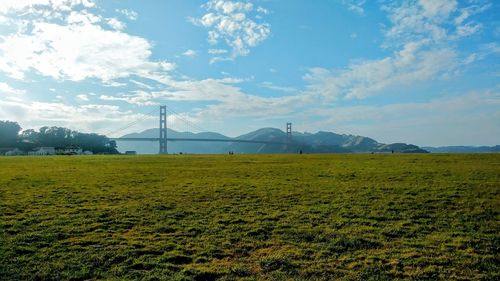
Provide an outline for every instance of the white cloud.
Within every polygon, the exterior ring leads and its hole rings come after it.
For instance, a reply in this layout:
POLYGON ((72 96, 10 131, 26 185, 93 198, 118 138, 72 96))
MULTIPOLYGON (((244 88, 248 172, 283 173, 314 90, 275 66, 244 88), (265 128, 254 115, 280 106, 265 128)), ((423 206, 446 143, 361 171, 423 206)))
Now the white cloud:
POLYGON ((52 77, 56 79, 65 79, 77 81, 92 77, 105 80, 128 76, 139 72, 145 73, 159 69, 159 64, 149 60, 151 46, 149 42, 139 37, 131 36, 125 33, 105 30, 96 25, 73 25, 65 26, 49 23, 35 23, 33 30, 30 34, 16 34, 4 37, 0 45, 0 57, 3 61, 0 65, 0 69, 14 78, 23 79, 24 73, 33 69, 42 75, 52 77))
POLYGON ((435 42, 439 42, 447 38, 448 35, 446 29, 441 24, 448 20, 450 14, 456 7, 456 1, 452 0, 448 1, 452 4, 442 5, 437 5, 443 1, 437 0, 435 5, 430 1, 422 1, 418 4, 411 2, 405 2, 401 5, 395 4, 383 6, 383 9, 388 12, 389 19, 392 23, 392 27, 386 32, 386 37, 393 40, 392 43, 398 45, 411 41, 420 40, 424 38, 428 38, 435 42))
POLYGON ((258 7, 257 7, 256 11, 259 13, 265 14, 269 14, 270 13, 269 10, 266 9, 260 6, 258 7))
POLYGON ((469 55, 463 60, 463 64, 466 65, 470 64, 478 60, 478 54, 474 53, 473 53, 469 55))
POLYGON ((451 49, 444 48, 442 49, 422 50, 420 43, 409 43, 401 50, 396 52, 391 56, 376 60, 367 61, 351 64, 347 69, 339 71, 332 71, 321 68, 312 68, 304 78, 311 83, 309 86, 309 92, 323 96, 328 99, 333 100, 340 98, 355 98, 359 99, 368 97, 384 90, 417 82, 443 78, 453 74, 458 65, 458 60, 456 52, 451 49))
POLYGON ((363 7, 366 1, 367 0, 342 0, 342 2, 340 2, 348 8, 348 10, 349 10, 356 13, 360 15, 364 15, 365 13, 364 9, 363 7))
POLYGON ((110 20, 109 18, 107 22, 109 26, 116 30, 123 30, 126 26, 126 24, 122 22, 115 18, 111 18, 110 20))
POLYGON ((225 14, 231 14, 235 12, 248 12, 252 11, 254 7, 252 3, 245 2, 231 1, 219 0, 215 0, 213 1, 209 1, 206 5, 208 8, 225 14))
POLYGON ((151 101, 159 96, 153 93, 142 91, 135 91, 134 93, 128 94, 121 94, 117 96, 101 95, 99 99, 107 101, 122 101, 130 104, 142 106, 157 105, 158 105, 158 103, 153 101, 151 101))
POLYGON ((478 32, 482 27, 482 25, 480 24, 469 23, 467 24, 457 26, 457 30, 456 31, 458 36, 460 37, 464 37, 472 35, 478 32))
POLYGON ((428 37, 433 43, 443 43, 458 39, 475 34, 481 31, 482 25, 469 19, 473 15, 483 12, 490 8, 492 4, 471 4, 461 8, 456 0, 424 0, 414 1, 398 2, 393 2, 383 6, 383 10, 387 11, 392 25, 386 32, 386 36, 388 40, 385 44, 397 46, 412 41, 421 40, 428 37))
POLYGON ((491 8, 492 4, 493 3, 482 2, 484 3, 478 2, 476 2, 471 5, 466 7, 459 8, 459 14, 454 20, 455 25, 459 25, 465 22, 466 20, 475 15, 483 12, 491 8))
POLYGON ((69 24, 83 24, 81 25, 90 24, 94 24, 99 22, 103 19, 101 17, 85 11, 78 11, 80 12, 75 11, 71 11, 69 15, 66 18, 66 22, 69 24))
POLYGON ((115 82, 117 81, 104 80, 106 81, 101 81, 103 82, 103 86, 107 87, 111 87, 115 88, 120 87, 124 87, 128 85, 125 83, 115 82))
POLYGON ((145 89, 152 90, 155 88, 145 83, 132 79, 131 79, 128 81, 140 87, 145 89))
MULTIPOLYGON (((235 85, 245 80, 236 78, 227 77, 222 79, 187 80, 181 81, 172 80, 164 81, 169 90, 155 91, 135 91, 132 93, 113 95, 101 95, 99 99, 109 101, 120 101, 139 106, 150 105, 156 105, 166 101, 202 101, 208 103, 206 107, 194 109, 187 117, 203 122, 210 119, 211 121, 224 120, 224 118, 245 116, 263 119, 272 118, 278 118, 291 113, 298 108, 302 108, 312 103, 311 97, 302 94, 272 98, 246 94, 241 88, 235 85)), ((284 87, 279 89, 286 92, 291 92, 291 88, 284 87)))
POLYGON ((124 24, 114 18, 106 21, 115 29, 109 30, 102 27, 102 17, 94 14, 85 9, 81 10, 76 9, 71 10, 74 6, 83 7, 93 7, 93 2, 82 0, 45 2, 40 0, 43 5, 31 6, 29 1, 13 2, 2 10, 14 20, 18 18, 11 11, 29 13, 35 15, 28 19, 29 25, 24 24, 25 20, 17 20, 19 24, 27 27, 20 28, 18 32, 11 33, 0 37, 0 70, 12 78, 23 79, 28 72, 34 71, 41 75, 50 77, 60 80, 80 81, 89 78, 96 78, 111 86, 113 79, 134 75, 146 77, 157 72, 164 73, 172 70, 175 66, 173 63, 150 60, 152 46, 150 42, 143 38, 130 35, 119 30, 125 28, 124 24), (43 17, 45 9, 56 16, 47 18, 43 17), (51 20, 55 17, 59 20, 51 20))
POLYGON ((208 34, 208 40, 211 45, 227 44, 231 49, 231 53, 227 56, 216 56, 210 61, 213 62, 224 60, 232 60, 239 56, 245 56, 249 54, 251 48, 256 47, 270 36, 271 32, 269 24, 265 23, 258 23, 250 16, 255 13, 264 14, 269 12, 261 7, 255 8, 253 4, 249 2, 245 2, 222 0, 212 0, 204 5, 208 13, 203 16, 199 19, 191 19, 195 23, 209 29, 208 34))
POLYGON ((419 4, 423 7, 423 15, 428 18, 432 18, 433 19, 437 17, 441 17, 446 18, 453 12, 457 9, 457 4, 456 0, 419 0, 419 4))
POLYGON ((486 55, 492 54, 499 55, 500 55, 500 44, 496 42, 492 42, 492 43, 483 44, 481 47, 481 48, 486 55))
POLYGON ((0 93, 2 93, 8 95, 20 95, 25 93, 27 91, 23 90, 16 89, 12 87, 6 83, 2 82, 0 82, 0 93))
POLYGON ((94 6, 95 4, 93 0, 52 0, 2 0, 2 4, 0 7, 0 14, 16 13, 20 12, 27 13, 36 13, 47 12, 54 13, 71 11, 75 6, 81 6, 85 8, 89 8, 94 6))
POLYGON ((84 94, 80 94, 76 96, 76 99, 79 101, 89 101, 88 95, 84 94))
POLYGON ((297 89, 293 87, 285 86, 281 86, 273 84, 275 83, 269 82, 264 82, 260 84, 261 87, 277 91, 288 93, 292 93, 297 92, 297 89))
POLYGON ((228 50, 222 49, 210 49, 209 48, 208 53, 214 55, 219 55, 228 53, 228 50))
POLYGON ((500 24, 496 24, 498 25, 494 28, 493 33, 496 37, 500 37, 500 24))
POLYGON ((183 56, 190 57, 194 57, 198 54, 197 53, 195 50, 190 49, 186 50, 183 54, 183 56))
POLYGON ((134 11, 126 9, 116 9, 115 11, 123 15, 129 19, 130 20, 137 20, 138 16, 138 13, 134 11))

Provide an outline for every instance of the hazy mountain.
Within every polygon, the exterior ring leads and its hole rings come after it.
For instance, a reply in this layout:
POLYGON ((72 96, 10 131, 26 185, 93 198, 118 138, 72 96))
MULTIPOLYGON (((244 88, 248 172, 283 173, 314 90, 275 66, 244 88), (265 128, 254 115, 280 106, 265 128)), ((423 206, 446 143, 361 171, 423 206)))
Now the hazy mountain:
MULTIPOLYGON (((340 134, 322 131, 315 133, 305 133, 293 132, 293 136, 292 141, 287 144, 282 144, 287 142, 286 133, 279 129, 273 128, 264 128, 233 138, 240 140, 251 140, 276 142, 280 144, 239 143, 235 142, 204 142, 168 141, 168 153, 185 153, 208 154, 227 153, 232 150, 235 153, 296 153, 301 150, 305 153, 366 153, 373 152, 382 153, 386 152, 411 153, 425 153, 426 151, 414 145, 401 143, 387 144, 382 144, 368 137, 340 134)), ((129 150, 134 150, 141 154, 154 154, 158 153, 158 142, 138 141, 118 141, 118 149, 123 152, 129 150)), ((167 137, 178 138, 209 139, 232 139, 221 134, 212 132, 193 133, 189 132, 178 132, 167 128, 167 137)), ((134 133, 122 136, 129 138, 155 138, 159 136, 159 129, 150 129, 139 133, 134 133)))
MULTIPOLYGON (((178 153, 182 152, 186 153, 207 154, 226 153, 228 143, 220 142, 182 142, 168 141, 168 149, 169 153, 178 153)), ((159 150, 159 145, 157 141, 153 142, 141 141, 117 141, 118 149, 122 152, 130 150, 135 151, 141 154, 157 154, 159 150)), ((227 139, 228 137, 217 133, 209 132, 198 133, 184 132, 178 132, 167 128, 167 136, 174 138, 195 138, 227 139)), ((133 138, 135 137, 140 138, 155 138, 159 137, 159 129, 149 129, 139 133, 134 133, 122 136, 124 137, 133 138)))
POLYGON ((499 153, 500 151, 500 145, 495 145, 497 146, 454 146, 432 147, 424 147, 423 149, 433 153, 499 153))
MULTIPOLYGON (((242 143, 231 143, 228 148, 230 151, 234 151, 236 153, 283 153, 292 152, 292 148, 285 145, 273 144, 264 144, 242 143)), ((263 128, 252 132, 236 137, 236 139, 243 140, 249 140, 264 141, 277 142, 286 143, 286 133, 278 129, 274 128, 263 128)))
POLYGON ((379 144, 377 147, 376 151, 381 152, 392 152, 392 151, 400 153, 424 153, 429 152, 415 145, 410 144, 398 143, 395 143, 391 144, 379 144))
POLYGON ((348 135, 342 135, 331 132, 320 131, 314 134, 294 135, 294 139, 298 142, 307 144, 313 147, 319 148, 320 147, 331 146, 336 147, 337 152, 370 152, 376 149, 378 143, 374 140, 370 138, 360 136, 348 135))

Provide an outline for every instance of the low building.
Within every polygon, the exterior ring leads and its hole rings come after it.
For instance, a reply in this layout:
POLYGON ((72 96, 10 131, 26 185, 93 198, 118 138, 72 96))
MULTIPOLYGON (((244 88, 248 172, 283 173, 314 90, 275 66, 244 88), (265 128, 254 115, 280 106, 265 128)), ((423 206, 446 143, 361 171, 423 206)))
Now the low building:
POLYGON ((27 153, 29 154, 27 155, 55 155, 56 153, 56 149, 53 147, 37 147, 27 153))
POLYGON ((85 151, 84 150, 82 154, 85 155, 93 155, 93 152, 88 150, 85 151))
POLYGON ((56 153, 62 155, 79 155, 83 153, 83 151, 81 147, 74 145, 68 145, 70 146, 63 147, 59 147, 56 149, 56 153))
POLYGON ((0 155, 4 155, 8 152, 13 150, 17 148, 9 147, 0 147, 0 155))
POLYGON ((135 151, 125 151, 125 153, 123 154, 128 155, 135 155, 138 153, 135 151))
POLYGON ((24 155, 25 153, 25 152, 18 149, 19 148, 16 148, 6 151, 4 155, 7 156, 15 156, 24 155))

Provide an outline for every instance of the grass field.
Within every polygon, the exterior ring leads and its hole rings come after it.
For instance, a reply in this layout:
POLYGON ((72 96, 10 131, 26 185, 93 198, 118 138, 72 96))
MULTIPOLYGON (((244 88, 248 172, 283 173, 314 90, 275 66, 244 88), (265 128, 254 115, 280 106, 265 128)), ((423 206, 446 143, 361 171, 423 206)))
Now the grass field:
POLYGON ((425 280, 500 280, 500 154, 492 155, 356 155, 154 156, 26 157, 0 157, 0 280, 215 280, 379 280, 402 279, 425 280))

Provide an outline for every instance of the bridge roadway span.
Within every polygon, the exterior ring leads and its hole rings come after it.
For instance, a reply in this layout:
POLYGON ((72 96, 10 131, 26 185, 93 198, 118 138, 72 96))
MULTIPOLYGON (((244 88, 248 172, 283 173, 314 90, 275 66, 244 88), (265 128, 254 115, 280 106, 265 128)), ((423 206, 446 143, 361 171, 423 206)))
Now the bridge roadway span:
MULTIPOLYGON (((168 138, 167 136, 167 141, 183 141, 206 142, 221 142, 244 143, 250 143, 263 144, 284 145, 293 145, 292 143, 278 142, 258 140, 250 140, 228 139, 205 138, 168 138)), ((110 140, 121 141, 158 141, 161 139, 159 138, 109 138, 110 140)))

